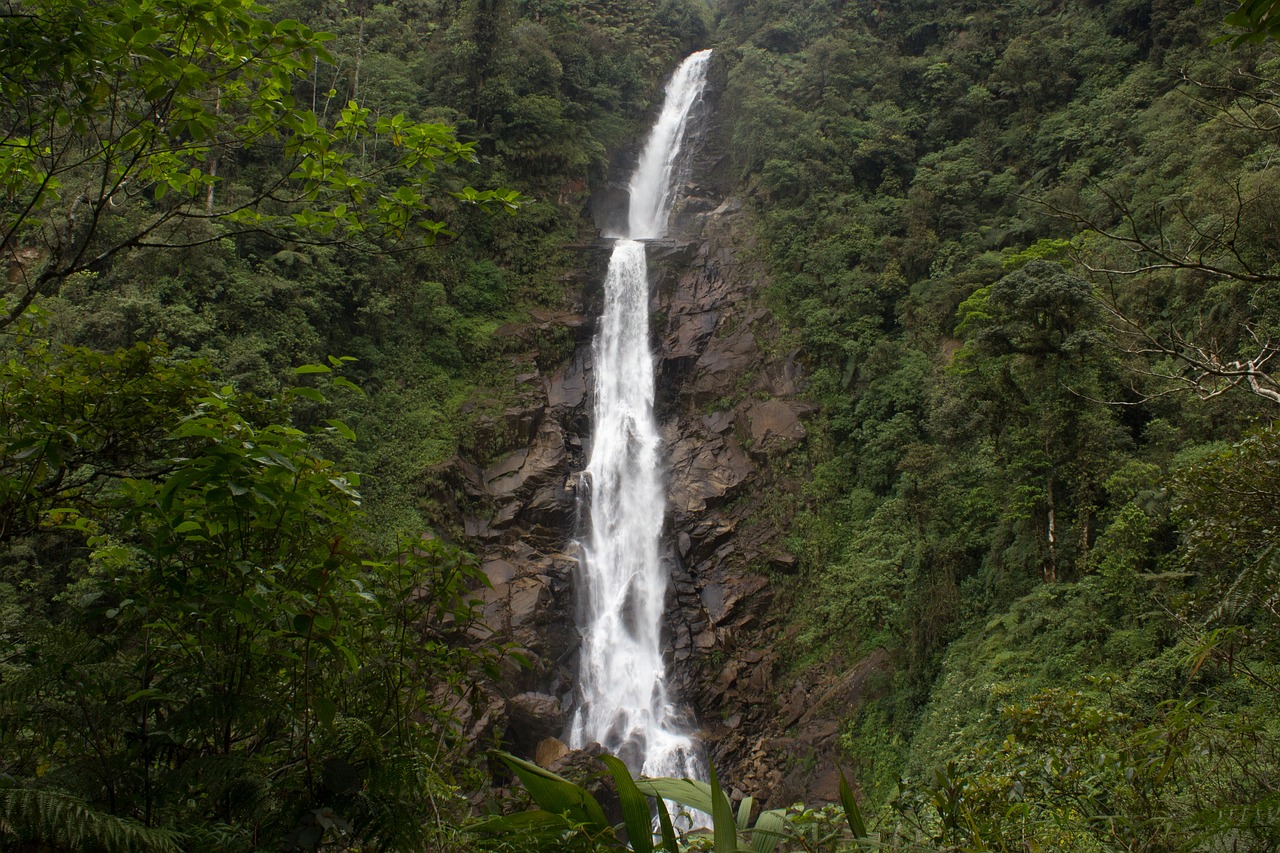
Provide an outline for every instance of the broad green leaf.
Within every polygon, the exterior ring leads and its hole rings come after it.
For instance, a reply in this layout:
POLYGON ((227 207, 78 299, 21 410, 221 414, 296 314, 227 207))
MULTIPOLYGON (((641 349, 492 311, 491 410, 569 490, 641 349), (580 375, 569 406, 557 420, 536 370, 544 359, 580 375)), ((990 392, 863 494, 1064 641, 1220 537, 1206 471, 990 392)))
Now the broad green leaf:
POLYGON ((346 378, 341 376, 335 376, 332 380, 333 386, 347 389, 364 396, 365 392, 357 385, 346 378))
POLYGON ((751 839, 751 847, 752 853, 773 853, 779 843, 786 835, 787 818, 785 810, 779 809, 774 809, 761 813, 752 830, 751 839))
POLYGON ((349 441, 355 442, 357 439, 356 433, 346 424, 342 421, 337 419, 327 419, 326 423, 349 441))
POLYGON ((657 778, 637 780, 637 787, 644 793, 650 796, 672 801, 708 814, 712 813, 711 787, 708 783, 695 780, 661 777, 657 778))
POLYGON ((335 643, 331 638, 324 636, 315 637, 317 643, 331 652, 342 660, 348 670, 354 672, 360 668, 360 662, 354 651, 345 644, 341 643, 335 643))
POLYGON ((614 779, 621 804, 629 841, 635 853, 652 853, 652 822, 648 800, 640 791, 624 763, 619 759, 610 755, 603 755, 600 759, 608 768, 614 779))
POLYGON ((534 842, 537 849, 556 850, 562 840, 563 833, 571 829, 573 824, 563 816, 539 809, 520 812, 514 814, 494 817, 481 821, 469 827, 469 831, 477 834, 516 837, 528 842, 534 842))
POLYGON ((172 701, 175 697, 167 692, 154 688, 150 688, 137 691, 131 694, 124 700, 124 704, 130 704, 139 700, 152 701, 172 701))
POLYGON ((310 400, 319 403, 326 403, 327 399, 318 389, 302 386, 290 388, 290 393, 295 396, 310 400))
POLYGON ((608 831, 610 827, 602 809, 599 804, 589 792, 569 781, 536 765, 504 752, 495 752, 497 756, 511 767, 524 784, 535 801, 545 810, 551 813, 567 815, 573 821, 584 824, 596 832, 608 831))
POLYGON ((714 766, 710 764, 709 771, 712 806, 711 813, 713 820, 713 841, 715 853, 737 853, 737 829, 734 815, 730 801, 720 785, 714 766))
POLYGON ((668 853, 679 853, 678 841, 665 801, 658 797, 655 801, 663 843, 663 849, 668 853))
POLYGON ((325 697, 318 697, 314 699, 313 704, 317 719, 324 728, 331 729, 337 712, 337 704, 332 700, 325 697))

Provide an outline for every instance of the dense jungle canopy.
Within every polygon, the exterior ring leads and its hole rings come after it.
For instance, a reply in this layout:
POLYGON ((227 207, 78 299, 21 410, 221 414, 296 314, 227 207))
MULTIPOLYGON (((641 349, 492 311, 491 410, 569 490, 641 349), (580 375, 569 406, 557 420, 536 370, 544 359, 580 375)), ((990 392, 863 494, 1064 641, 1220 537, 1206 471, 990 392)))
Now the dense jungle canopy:
MULTIPOLYGON (((844 804, 770 802, 776 822, 713 792, 714 836, 655 842, 687 850, 1275 850, 1280 844, 1280 308, 1280 59, 1274 3, 1177 0, 390 0, 6 0, 0 10, 0 535, 0 847, 19 851, 248 850, 644 850, 648 800, 612 767, 609 817, 576 785, 494 756, 455 723, 523 660, 501 637, 483 642, 482 574, 439 465, 457 456, 488 465, 516 441, 477 426, 509 403, 523 370, 563 363, 575 346, 565 329, 521 340, 498 331, 563 305, 582 281, 592 196, 617 180, 683 55, 713 46, 717 89, 708 183, 738 200, 761 286, 765 356, 796 359, 806 375, 807 439, 774 461, 802 486, 766 496, 795 564, 763 568, 782 605, 773 647, 791 683, 879 655, 865 698, 839 715, 839 759, 851 783, 844 804)), ((725 386, 708 415, 756 393, 725 386)))

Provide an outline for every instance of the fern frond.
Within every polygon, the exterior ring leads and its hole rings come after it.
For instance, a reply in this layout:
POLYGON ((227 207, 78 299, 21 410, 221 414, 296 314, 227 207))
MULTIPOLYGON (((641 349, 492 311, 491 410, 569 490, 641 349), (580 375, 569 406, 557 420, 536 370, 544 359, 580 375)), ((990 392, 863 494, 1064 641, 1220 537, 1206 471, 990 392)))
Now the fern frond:
POLYGON ((180 853, 189 848, 184 834, 170 830, 146 827, 138 822, 98 812, 81 799, 64 793, 47 789, 9 787, 0 789, 0 837, 6 836, 17 842, 36 842, 73 850, 102 849, 109 853, 180 853))
MULTIPOLYGON (((1197 815, 1196 823, 1201 827, 1200 840, 1210 845, 1211 849, 1226 849, 1241 846, 1242 839, 1250 839, 1265 842, 1265 849, 1275 849, 1275 845, 1280 844, 1280 794, 1273 793, 1250 803, 1227 804, 1197 815)), ((1263 849, 1244 844, 1244 849, 1263 849)))
POLYGON ((252 809, 268 800, 271 790, 271 781, 268 777, 269 768, 254 755, 219 755, 200 756, 189 759, 173 770, 163 775, 163 785, 179 797, 185 798, 190 790, 199 789, 215 800, 230 803, 235 810, 252 809))

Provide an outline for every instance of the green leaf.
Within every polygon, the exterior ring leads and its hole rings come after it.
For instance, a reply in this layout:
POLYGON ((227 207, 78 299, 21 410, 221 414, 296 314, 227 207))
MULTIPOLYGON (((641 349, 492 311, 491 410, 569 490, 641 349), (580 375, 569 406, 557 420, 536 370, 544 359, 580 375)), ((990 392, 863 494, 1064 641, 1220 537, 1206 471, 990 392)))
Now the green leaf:
POLYGON ((713 820, 713 841, 715 853, 737 853, 737 829, 734 815, 730 801, 721 787, 713 763, 709 768, 712 805, 711 813, 713 820))
POLYGON ((152 701, 150 700, 165 701, 171 701, 174 697, 170 694, 155 688, 150 688, 137 691, 125 698, 124 704, 129 704, 141 700, 152 701))
POLYGON ((333 700, 323 697, 318 697, 314 699, 313 704, 317 719, 325 729, 332 729, 333 724, 337 711, 337 705, 333 700))
POLYGON ((652 779, 644 779, 637 781, 637 787, 647 795, 675 802, 687 807, 710 814, 712 813, 712 804, 711 789, 708 783, 695 780, 661 777, 652 779))
POLYGON ((319 364, 309 364, 296 367, 293 371, 295 375, 301 375, 323 373, 328 373, 333 372, 331 368, 327 366, 319 364))
POLYGON ((360 662, 355 652, 345 644, 334 642, 331 638, 324 636, 315 638, 317 643, 341 659, 348 670, 354 672, 360 668, 360 662))
POLYGON ((356 433, 347 425, 343 421, 336 419, 327 419, 326 423, 349 441, 354 442, 357 440, 356 433))
POLYGON ((599 804, 589 792, 569 781, 536 765, 504 752, 498 751, 494 753, 512 768, 538 805, 548 812, 567 816, 571 821, 586 825, 595 832, 606 832, 610 827, 602 809, 599 804))
POLYGON ((631 846, 635 853, 652 853, 652 823, 648 799, 641 793, 624 763, 619 759, 610 755, 603 755, 599 758, 606 766, 613 776, 623 811, 624 821, 631 846))
POLYGON ((868 834, 863 817, 857 804, 844 772, 841 767, 839 793, 842 806, 847 821, 854 838, 859 839, 866 838, 868 834))
POLYGON ((663 849, 668 853, 679 853, 678 841, 665 801, 657 797, 656 802, 659 824, 663 841, 663 849))
POLYGON ((752 853, 773 853, 779 843, 786 835, 787 820, 785 810, 779 809, 762 812, 752 830, 751 840, 752 844, 752 853))
POLYGON ((519 838, 529 843, 533 849, 548 850, 558 850, 563 841, 563 834, 572 829, 572 823, 563 816, 539 809, 490 818, 476 823, 469 828, 472 833, 519 838))
POLYGON ((335 376, 332 380, 332 385, 350 390, 364 396, 365 392, 359 386, 342 376, 335 376))
POLYGON ((317 389, 301 386, 290 388, 290 393, 294 396, 301 397, 319 403, 327 403, 327 398, 317 389))
POLYGON ((35 847, 47 849, 145 850, 154 853, 179 853, 199 848, 190 835, 172 830, 145 826, 134 820, 100 812, 81 799, 55 790, 21 787, 17 781, 0 779, 0 812, 4 817, 7 838, 11 827, 23 828, 29 836, 42 841, 35 847))

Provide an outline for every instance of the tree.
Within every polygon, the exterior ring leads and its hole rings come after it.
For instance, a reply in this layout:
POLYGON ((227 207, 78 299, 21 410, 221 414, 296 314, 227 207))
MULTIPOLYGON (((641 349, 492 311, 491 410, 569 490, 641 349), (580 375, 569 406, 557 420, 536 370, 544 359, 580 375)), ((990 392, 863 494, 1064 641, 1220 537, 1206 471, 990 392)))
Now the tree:
POLYGON ((1139 357, 1139 372, 1153 382, 1143 396, 1156 396, 1170 390, 1189 391, 1206 400, 1240 387, 1273 404, 1280 403, 1280 386, 1272 359, 1280 348, 1273 329, 1275 322, 1268 292, 1280 278, 1276 248, 1265 232, 1276 207, 1273 168, 1235 180, 1225 192, 1201 192, 1189 203, 1159 204, 1142 217, 1123 199, 1103 191, 1114 227, 1082 213, 1056 210, 1089 236, 1073 253, 1077 262, 1099 285, 1096 292, 1126 351, 1139 357))
POLYGON ((352 101, 330 114, 328 103, 300 109, 291 90, 310 70, 328 37, 290 20, 270 22, 253 0, 150 0, 98 3, 87 0, 10 0, 0 13, 0 253, 10 269, 0 327, 13 323, 37 296, 52 292, 71 275, 100 267, 119 253, 141 247, 179 248, 258 230, 311 241, 347 240, 369 248, 395 241, 426 244, 448 231, 439 214, 453 202, 498 206, 514 212, 523 198, 512 190, 481 191, 437 180, 437 166, 475 159, 473 144, 461 142, 447 125, 409 122, 401 115, 370 120, 368 111, 352 101), (233 185, 226 178, 236 164, 254 166, 233 185))
MULTIPOLYGON (((1230 39, 1233 45, 1238 46, 1245 43, 1260 43, 1269 38, 1280 40, 1280 3, 1275 0, 1242 0, 1238 9, 1230 13, 1223 19, 1223 23, 1232 29, 1232 34, 1222 38, 1230 39)), ((1198 5, 1204 0, 1197 0, 1198 5)))
MULTIPOLYGON (((1145 365, 1138 372, 1155 381, 1137 394, 1147 399, 1172 391, 1190 391, 1205 400, 1239 387, 1272 404, 1280 403, 1280 386, 1273 359, 1280 349, 1270 291, 1280 279, 1280 251, 1271 230, 1280 199, 1275 190, 1276 170, 1270 161, 1251 163, 1239 150, 1259 151, 1276 131, 1275 80, 1269 78, 1267 60, 1251 56, 1219 80, 1182 70, 1181 100, 1193 107, 1196 133, 1204 139, 1199 152, 1211 152, 1186 179, 1197 181, 1153 196, 1148 204, 1134 203, 1132 177, 1120 169, 1111 185, 1093 187, 1101 204, 1094 210, 1046 201, 1047 208, 1084 235, 1073 252, 1074 258, 1099 286, 1097 295, 1118 331, 1122 345, 1145 365)), ((1232 32, 1215 40, 1237 47, 1280 39, 1280 1, 1244 0, 1222 21, 1232 32)))
POLYGON ((1059 578, 1064 540, 1063 508, 1075 510, 1081 565, 1088 550, 1093 501, 1105 472, 1105 458, 1117 441, 1114 416, 1103 407, 1089 404, 1097 396, 1107 342, 1097 324, 1098 313, 1089 285, 1052 261, 1034 260, 977 292, 961 305, 959 331, 967 340, 951 368, 965 380, 967 393, 991 417, 988 423, 998 454, 1011 476, 1010 512, 1014 517, 1043 518, 1043 578, 1050 583, 1059 578))
MULTIPOLYGON (((485 581, 472 560, 438 543, 412 542, 385 560, 361 542, 358 480, 315 451, 317 435, 290 425, 289 410, 295 400, 323 401, 318 388, 300 388, 268 401, 218 386, 205 365, 173 363, 160 345, 141 345, 113 354, 47 347, 35 327, 0 375, 0 451, 5 545, 36 527, 62 535, 81 556, 62 579, 43 579, 55 601, 31 601, 23 586, 33 578, 0 576, 0 767, 0 841, 49 843, 59 848, 166 849, 311 849, 338 837, 381 849, 443 849, 442 822, 455 800, 438 764, 463 746, 451 733, 450 703, 463 701, 493 656, 466 636, 477 616, 470 590, 485 581)), ((343 423, 330 420, 321 435, 355 437, 343 423)), ((305 367, 304 373, 330 373, 342 364, 305 367)), ((29 313, 14 324, 21 333, 34 323, 29 313)))

